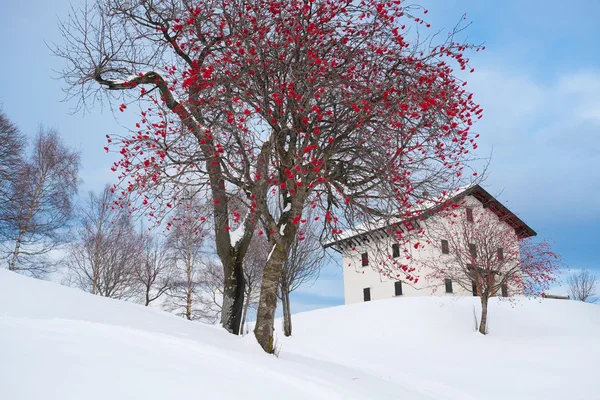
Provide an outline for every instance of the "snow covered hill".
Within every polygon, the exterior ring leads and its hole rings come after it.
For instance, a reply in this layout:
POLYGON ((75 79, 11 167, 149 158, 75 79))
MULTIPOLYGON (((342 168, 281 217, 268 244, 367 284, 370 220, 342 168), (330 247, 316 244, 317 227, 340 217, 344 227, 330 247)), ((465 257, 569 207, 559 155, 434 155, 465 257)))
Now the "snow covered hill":
POLYGON ((600 399, 600 388, 596 375, 600 353, 600 307, 572 302, 522 300, 513 308, 509 303, 493 304, 491 308, 490 336, 483 337, 472 331, 474 299, 405 298, 340 307, 295 315, 293 338, 280 338, 281 356, 277 358, 263 354, 251 337, 237 338, 216 327, 189 322, 158 310, 90 295, 51 283, 35 280, 0 269, 0 399, 114 400, 198 398, 219 399, 453 399, 600 399))

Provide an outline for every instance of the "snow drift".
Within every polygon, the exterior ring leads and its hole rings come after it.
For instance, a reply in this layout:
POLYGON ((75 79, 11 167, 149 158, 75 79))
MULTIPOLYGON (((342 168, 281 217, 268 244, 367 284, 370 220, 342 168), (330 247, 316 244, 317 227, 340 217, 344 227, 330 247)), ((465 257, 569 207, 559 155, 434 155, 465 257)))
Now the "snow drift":
POLYGON ((280 338, 281 356, 277 358, 264 354, 250 336, 243 339, 230 335, 220 328, 191 322, 158 310, 95 296, 47 282, 34 280, 0 269, 0 400, 51 399, 69 400, 212 398, 225 399, 533 399, 588 399, 600 397, 595 372, 600 353, 600 307, 572 302, 522 300, 514 308, 508 303, 493 303, 490 310, 490 336, 483 337, 472 330, 474 299, 405 298, 340 307, 295 315, 293 338, 280 338))

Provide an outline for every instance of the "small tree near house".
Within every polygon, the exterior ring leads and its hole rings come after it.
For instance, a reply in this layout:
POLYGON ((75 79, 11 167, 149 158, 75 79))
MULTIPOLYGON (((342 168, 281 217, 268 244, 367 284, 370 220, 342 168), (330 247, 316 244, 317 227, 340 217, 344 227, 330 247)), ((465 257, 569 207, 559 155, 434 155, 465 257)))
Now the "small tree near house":
POLYGON ((505 297, 515 295, 541 295, 556 280, 555 276, 558 271, 559 257, 551 249, 547 242, 535 242, 529 238, 523 239, 518 236, 514 228, 506 222, 506 219, 483 207, 467 207, 463 205, 447 213, 438 215, 433 220, 426 220, 426 236, 430 245, 444 242, 445 249, 441 254, 432 252, 428 256, 422 257, 419 263, 429 279, 442 282, 448 279, 465 290, 480 298, 482 308, 478 331, 483 334, 487 334, 488 302, 491 297, 501 295, 505 297))

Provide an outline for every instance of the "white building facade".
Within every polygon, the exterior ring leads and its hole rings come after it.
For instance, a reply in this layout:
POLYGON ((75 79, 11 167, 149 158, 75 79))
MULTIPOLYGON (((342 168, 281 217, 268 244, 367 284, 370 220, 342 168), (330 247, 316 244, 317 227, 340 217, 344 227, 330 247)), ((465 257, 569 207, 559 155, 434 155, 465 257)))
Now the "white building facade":
MULTIPOLYGON (((397 239, 392 235, 387 234, 385 228, 348 236, 328 245, 342 254, 345 304, 407 296, 475 296, 474 290, 467 290, 448 279, 436 279, 426 278, 431 273, 418 262, 423 258, 439 259, 444 256, 444 243, 424 243, 424 236, 407 232, 406 240, 401 244, 396 243, 397 239), (400 267, 415 268, 419 265, 418 270, 414 272, 417 282, 407 280, 400 267), (379 267, 382 262, 394 263, 394 269, 398 269, 398 273, 391 277, 388 269, 379 267)), ((486 208, 485 212, 493 212, 504 217, 502 223, 509 224, 515 232, 514 240, 536 235, 536 233, 480 186, 476 185, 458 194, 452 201, 461 203, 460 214, 457 218, 469 218, 469 209, 486 208)), ((433 214, 418 224, 415 220, 412 231, 416 232, 420 228, 426 229, 433 224, 449 224, 448 218, 433 214)))

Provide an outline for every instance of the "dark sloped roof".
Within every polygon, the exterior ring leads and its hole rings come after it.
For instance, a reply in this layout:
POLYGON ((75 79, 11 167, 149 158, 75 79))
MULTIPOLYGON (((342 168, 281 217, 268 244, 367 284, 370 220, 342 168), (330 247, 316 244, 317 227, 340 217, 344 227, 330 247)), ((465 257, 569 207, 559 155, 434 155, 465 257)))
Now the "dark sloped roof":
MULTIPOLYGON (((479 185, 474 185, 457 194, 448 200, 445 204, 452 203, 457 203, 464 197, 469 195, 472 196, 482 203, 483 207, 488 209, 494 213, 513 228, 520 239, 535 236, 538 234, 516 215, 501 203, 493 196, 479 185)), ((368 231, 358 232, 336 240, 331 241, 325 244, 324 247, 330 247, 353 241, 358 242, 360 237, 364 237, 364 241, 370 241, 365 237, 373 235, 387 235, 386 231, 391 227, 402 225, 397 222, 385 226, 368 231)), ((420 217, 425 218, 434 214, 441 205, 438 205, 431 208, 420 217)), ((415 221, 416 217, 411 219, 415 221)))
POLYGON ((538 234, 516 215, 507 208, 488 192, 479 185, 472 186, 458 195, 463 196, 470 195, 474 197, 483 204, 484 208, 488 208, 512 227, 514 228, 519 238, 525 238, 535 236, 538 234))

